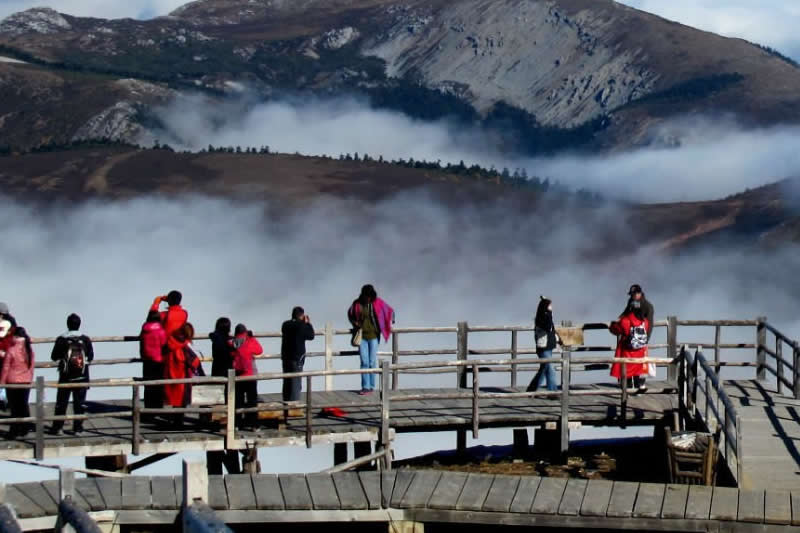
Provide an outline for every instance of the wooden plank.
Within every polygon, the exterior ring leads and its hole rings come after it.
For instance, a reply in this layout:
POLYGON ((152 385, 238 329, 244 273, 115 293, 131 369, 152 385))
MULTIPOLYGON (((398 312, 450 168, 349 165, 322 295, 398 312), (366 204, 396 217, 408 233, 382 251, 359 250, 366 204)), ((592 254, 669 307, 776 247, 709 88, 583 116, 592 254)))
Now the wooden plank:
POLYGON ((286 510, 309 510, 313 509, 313 505, 310 492, 304 475, 288 474, 282 474, 278 476, 286 510))
POLYGON ((340 508, 343 510, 366 510, 370 508, 369 504, 357 472, 339 472, 332 475, 333 480, 340 502, 340 508))
POLYGON ((661 514, 661 518, 670 519, 683 519, 685 515, 689 490, 689 485, 670 484, 666 486, 663 505, 661 514))
POLYGON ((149 477, 132 476, 121 479, 122 507, 123 510, 142 510, 150 508, 151 504, 151 492, 150 481, 149 477))
POLYGON ((738 521, 742 522, 757 523, 763 523, 765 516, 765 494, 764 490, 749 490, 741 489, 739 495, 737 517, 738 521))
POLYGON ((714 487, 712 497, 711 508, 709 517, 713 520, 725 520, 732 521, 737 519, 738 513, 738 489, 727 487, 714 487))
POLYGON ((416 472, 408 469, 402 469, 397 471, 393 490, 391 498, 391 507, 398 508, 400 503, 412 481, 416 472))
POLYGON ((584 479, 569 479, 566 486, 558 511, 560 515, 577 516, 580 512, 588 481, 584 479))
POLYGON ((47 480, 42 482, 42 486, 52 499, 57 502, 60 502, 60 497, 59 480, 47 480))
POLYGON ((567 478, 544 478, 541 482, 531 509, 531 513, 538 514, 557 514, 567 483, 567 478))
POLYGON ((393 492, 396 479, 397 472, 393 470, 393 471, 381 473, 381 490, 382 506, 384 505, 389 506, 391 502, 393 492))
POLYGON ((790 494, 791 498, 792 516, 792 526, 800 526, 800 491, 792 490, 790 494))
POLYGON ((659 518, 661 514, 665 490, 665 485, 661 484, 647 483, 640 484, 634 509, 633 516, 639 518, 659 518))
POLYGON ((529 513, 540 484, 541 478, 537 476, 521 476, 519 485, 511 503, 509 510, 513 513, 529 513))
POLYGON ((685 518, 688 520, 709 520, 713 489, 709 486, 693 485, 689 487, 687 503, 686 502, 685 518))
POLYGON ((437 471, 418 471, 409 487, 400 502, 400 508, 425 508, 435 489, 441 476, 441 472, 437 471))
POLYGON ((225 510, 229 508, 228 498, 223 476, 219 475, 215 475, 211 476, 208 476, 208 495, 209 499, 208 504, 212 509, 221 510, 225 510))
POLYGON ((765 524, 789 525, 792 521, 792 514, 790 492, 785 490, 773 490, 767 489, 765 495, 765 524))
POLYGON ((341 506, 331 474, 309 474, 306 480, 315 510, 338 510, 341 506))
POLYGON ((104 499, 107 510, 122 510, 122 504, 121 478, 95 478, 96 483, 99 490, 104 499))
POLYGON ((58 514, 58 503, 51 497, 49 493, 44 487, 41 482, 30 482, 26 483, 21 483, 12 485, 24 496, 41 508, 42 514, 35 516, 53 516, 58 514))
POLYGON ((510 476, 496 475, 483 507, 483 511, 496 512, 509 512, 510 507, 515 496, 520 482, 520 476, 510 476))
POLYGON ((91 511, 99 511, 106 510, 106 505, 101 492, 96 482, 96 478, 83 478, 75 480, 76 492, 80 493, 83 498, 87 501, 91 511))
POLYGON ((581 507, 580 514, 583 516, 588 516, 605 517, 610 500, 613 487, 613 481, 593 479, 588 481, 586 490, 581 507))
POLYGON ((21 518, 29 518, 46 516, 45 509, 40 505, 22 492, 14 485, 8 485, 6 488, 6 501, 12 504, 17 514, 21 518))
POLYGON ((166 510, 177 509, 181 506, 179 500, 183 497, 176 494, 175 481, 175 476, 156 476, 151 478, 152 504, 153 509, 158 510, 166 510))
POLYGON ((480 511, 482 508, 493 482, 494 476, 485 474, 476 474, 470 473, 457 500, 456 509, 460 511, 465 510, 480 511))
MULTIPOLYGON (((358 477, 364 494, 367 500, 369 510, 381 509, 381 473, 374 471, 359 471, 358 477)), ((344 510, 345 507, 345 499, 340 491, 340 499, 344 510)), ((337 476, 334 474, 334 480, 337 484, 337 476)))
POLYGON ((432 509, 437 509, 454 510, 459 497, 468 478, 468 474, 461 472, 444 472, 441 477, 428 503, 428 507, 432 509))
POLYGON ((251 474, 229 474, 224 477, 229 503, 229 509, 244 510, 253 510, 258 508, 254 491, 251 474))
POLYGON ((284 510, 284 500, 278 478, 277 474, 257 474, 252 476, 252 479, 256 501, 257 508, 261 510, 284 510))
POLYGON ((639 484, 628 482, 614 482, 607 512, 607 516, 612 517, 622 517, 626 518, 632 516, 639 484))

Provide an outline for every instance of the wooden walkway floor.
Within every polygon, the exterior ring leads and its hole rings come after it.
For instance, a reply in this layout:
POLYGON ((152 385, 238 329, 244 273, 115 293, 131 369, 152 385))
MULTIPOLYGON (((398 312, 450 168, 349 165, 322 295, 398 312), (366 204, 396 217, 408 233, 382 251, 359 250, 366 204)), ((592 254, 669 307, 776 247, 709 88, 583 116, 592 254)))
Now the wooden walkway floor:
MULTIPOLYGON (((332 474, 278 475, 274 474, 211 476, 209 480, 209 504, 227 524, 359 521, 384 523, 390 520, 411 520, 421 522, 524 525, 575 529, 579 528, 677 531, 798 531, 800 524, 800 491, 761 490, 555 478, 512 476, 402 469, 386 473, 370 472, 345 472, 332 474)), ((172 524, 181 501, 181 477, 131 477, 122 479, 96 478, 76 480, 76 504, 87 511, 115 511, 116 524, 172 524)), ((32 482, 7 486, 6 500, 15 508, 23 523, 56 515, 58 490, 56 482, 32 482)))
POLYGON ((763 489, 770 488, 793 489, 800 488, 800 401, 778 394, 775 385, 753 380, 754 381, 725 381, 725 391, 733 402, 742 423, 743 473, 742 487, 763 489))
MULTIPOLYGON (((357 406, 345 408, 345 416, 336 418, 322 416, 318 407, 313 410, 313 444, 339 442, 376 440, 380 427, 379 395, 363 396, 347 391, 313 392, 313 404, 319 407, 352 404, 357 406)), ((82 435, 45 436, 45 457, 87 456, 131 453, 132 425, 130 416, 118 416, 88 419, 82 435)), ((397 432, 445 431, 472 428, 472 405, 471 399, 399 401, 391 403, 390 425, 397 432)), ((501 398, 480 400, 480 427, 523 427, 558 421, 560 416, 560 398, 501 398)), ((197 450, 218 450, 224 447, 222 432, 200 424, 197 418, 187 417, 187 424, 181 430, 145 423, 141 425, 141 454, 197 450)), ((649 424, 662 419, 665 412, 678 408, 678 401, 673 385, 652 383, 649 394, 630 396, 625 418, 628 425, 649 424)), ((569 419, 587 425, 618 425, 620 421, 620 395, 609 394, 594 396, 572 396, 569 419)), ((288 427, 281 429, 264 426, 253 432, 237 432, 237 438, 260 447, 295 445, 305 445, 305 419, 291 419, 288 427)), ((25 438, 13 441, 0 438, 0 459, 25 459, 33 457, 34 437, 32 432, 25 438)), ((130 410, 130 401, 95 402, 87 401, 88 413, 114 412, 130 410)), ((392 394, 453 393, 454 389, 402 389, 392 394)), ((609 391, 616 390, 610 385, 584 385, 574 389, 609 391)), ((522 389, 485 387, 483 392, 514 392, 522 389)), ((279 401, 279 395, 262 395, 261 400, 265 402, 279 401)), ((0 436, 9 430, 0 419, 0 436)), ((46 405, 46 413, 52 413, 53 404, 46 405)))

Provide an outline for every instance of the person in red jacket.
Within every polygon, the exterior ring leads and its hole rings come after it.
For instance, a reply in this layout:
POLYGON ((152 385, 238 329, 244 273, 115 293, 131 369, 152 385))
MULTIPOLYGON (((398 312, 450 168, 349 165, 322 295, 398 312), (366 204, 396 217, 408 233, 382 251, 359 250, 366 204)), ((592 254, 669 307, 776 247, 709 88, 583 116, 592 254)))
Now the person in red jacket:
POLYGON ((165 311, 160 311, 161 322, 168 337, 185 325, 188 320, 188 312, 181 307, 182 295, 178 290, 172 290, 165 296, 160 296, 156 297, 149 310, 159 312, 160 306, 162 302, 166 302, 169 308, 165 311))
MULTIPOLYGON (((648 353, 647 349, 649 324, 640 300, 631 300, 626 313, 621 316, 619 320, 611 323, 609 329, 611 333, 617 336, 617 345, 615 357, 620 358, 646 358, 648 353)), ((647 392, 646 377, 648 373, 648 364, 627 363, 625 374, 623 376, 621 363, 614 363, 611 370, 611 375, 618 379, 626 379, 630 389, 632 377, 633 385, 641 393, 647 392)))
MULTIPOLYGON (((161 317, 159 311, 150 311, 146 322, 142 327, 140 335, 140 356, 143 364, 142 373, 143 379, 147 381, 163 379, 164 375, 164 352, 167 342, 166 332, 161 323, 161 317)), ((152 385, 144 387, 144 407, 157 409, 163 407, 164 391, 162 386, 152 385)), ((142 415, 142 421, 152 421, 156 417, 152 415, 142 415)))
MULTIPOLYGON (((190 365, 194 368, 200 365, 199 359, 188 357, 187 350, 191 343, 193 327, 188 323, 168 337, 166 356, 164 362, 164 378, 169 379, 184 379, 190 377, 189 371, 190 365)), ((187 400, 190 396, 191 385, 180 383, 164 385, 164 397, 167 404, 173 407, 186 407, 188 404, 187 400)), ((171 417, 175 426, 182 426, 184 417, 183 413, 171 417)))
MULTIPOLYGON (((33 377, 35 358, 30 339, 23 328, 16 327, 7 343, 7 348, 0 376, 0 385, 17 384, 24 384, 31 385, 33 377)), ((30 388, 10 388, 6 390, 12 418, 25 418, 30 417, 29 400, 30 388)), ((8 436, 12 439, 25 436, 31 429, 31 423, 14 423, 10 428, 8 436)))
MULTIPOLYGON (((233 345, 234 349, 233 358, 233 368, 238 376, 250 376, 255 375, 255 367, 254 356, 263 354, 263 349, 259 342, 247 328, 244 324, 238 324, 234 331, 233 345)), ((257 381, 237 382, 235 387, 236 395, 235 403, 237 408, 255 407, 258 403, 257 394, 257 381)), ((254 427, 257 421, 257 413, 253 412, 237 417, 237 426, 248 429, 254 427)))

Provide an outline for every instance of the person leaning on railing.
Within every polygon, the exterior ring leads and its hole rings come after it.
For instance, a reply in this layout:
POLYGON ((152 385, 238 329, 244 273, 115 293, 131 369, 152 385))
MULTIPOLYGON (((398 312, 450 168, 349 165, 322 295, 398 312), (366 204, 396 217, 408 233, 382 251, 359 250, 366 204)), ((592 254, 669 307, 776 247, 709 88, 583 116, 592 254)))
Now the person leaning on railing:
MULTIPOLYGON (((18 327, 12 329, 9 333, 8 339, 5 343, 5 356, 2 371, 0 375, 0 385, 13 384, 25 384, 29 385, 32 383, 35 360, 35 356, 30 339, 24 328, 18 327)), ((30 388, 13 388, 7 390, 8 402, 12 418, 25 418, 30 417, 29 400, 30 388)), ((19 422, 11 425, 8 436, 11 439, 25 436, 31 429, 32 423, 19 422)))
MULTIPOLYGON (((254 357, 263 353, 263 348, 252 332, 243 324, 237 324, 234 333, 233 346, 235 350, 233 356, 233 368, 238 376, 255 376, 255 364, 254 357)), ((236 383, 235 393, 236 391, 235 405, 237 409, 256 407, 258 403, 257 392, 258 381, 241 381, 236 383)), ((236 425, 241 429, 253 430, 259 418, 257 412, 249 412, 241 416, 237 416, 236 425)))

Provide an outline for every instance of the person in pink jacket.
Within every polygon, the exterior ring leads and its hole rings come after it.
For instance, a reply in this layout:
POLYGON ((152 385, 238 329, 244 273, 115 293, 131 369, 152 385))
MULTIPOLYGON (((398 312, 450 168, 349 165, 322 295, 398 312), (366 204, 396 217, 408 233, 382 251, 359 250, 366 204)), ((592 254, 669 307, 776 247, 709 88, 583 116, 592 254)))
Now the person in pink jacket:
MULTIPOLYGON (((23 384, 31 385, 33 376, 35 357, 30 340, 24 328, 19 327, 14 330, 12 339, 10 340, 0 375, 0 385, 23 384)), ((25 418, 30 416, 29 402, 30 388, 7 388, 7 396, 12 418, 25 418)), ((9 433, 9 438, 13 439, 27 435, 31 428, 31 423, 16 423, 11 425, 9 433)))
MULTIPOLYGON (((238 376, 251 376, 255 374, 255 364, 254 357, 263 353, 263 348, 252 332, 243 324, 238 324, 234 330, 233 349, 233 368, 238 376)), ((236 408, 247 408, 254 407, 258 404, 257 391, 257 381, 236 382, 236 395, 235 402, 236 408)), ((258 418, 257 413, 253 412, 237 417, 237 426, 250 429, 255 426, 258 418)))
MULTIPOLYGON (((146 322, 142 327, 140 335, 140 355, 143 365, 142 377, 146 381, 164 379, 164 367, 163 354, 167 341, 167 334, 161 322, 161 317, 158 311, 150 311, 146 322)), ((144 408, 163 408, 163 386, 151 385, 144 387, 144 408)), ((156 418, 152 415, 143 415, 141 419, 151 421, 156 418)))

